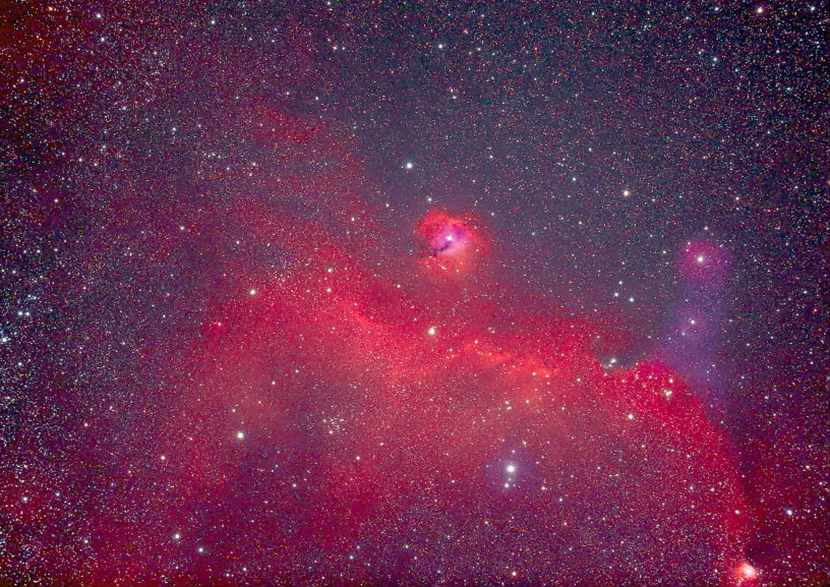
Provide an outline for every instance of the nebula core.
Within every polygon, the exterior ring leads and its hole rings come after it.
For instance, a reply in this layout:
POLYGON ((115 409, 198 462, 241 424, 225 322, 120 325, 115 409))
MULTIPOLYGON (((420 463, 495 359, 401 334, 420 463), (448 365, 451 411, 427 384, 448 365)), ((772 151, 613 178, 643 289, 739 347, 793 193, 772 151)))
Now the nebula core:
POLYGON ((728 8, 645 2, 619 6, 575 2, 549 9, 533 4, 214 3, 127 2, 117 7, 61 2, 9 7, 3 48, 2 265, 0 476, 0 585, 502 585, 738 587, 827 585, 830 580, 828 419, 826 178, 827 120, 807 99, 826 90, 826 6, 762 4, 728 8), (777 52, 769 39, 788 39, 793 55, 777 52))

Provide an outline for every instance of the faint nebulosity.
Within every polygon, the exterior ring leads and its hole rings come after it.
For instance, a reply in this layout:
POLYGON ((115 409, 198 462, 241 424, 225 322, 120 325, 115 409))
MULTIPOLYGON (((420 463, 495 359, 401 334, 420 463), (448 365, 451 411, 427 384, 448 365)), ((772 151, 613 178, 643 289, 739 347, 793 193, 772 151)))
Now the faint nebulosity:
POLYGON ((507 585, 720 587, 821 586, 830 583, 830 395, 828 391, 828 6, 822 2, 257 2, 3 2, 0 27, 0 585, 507 585))

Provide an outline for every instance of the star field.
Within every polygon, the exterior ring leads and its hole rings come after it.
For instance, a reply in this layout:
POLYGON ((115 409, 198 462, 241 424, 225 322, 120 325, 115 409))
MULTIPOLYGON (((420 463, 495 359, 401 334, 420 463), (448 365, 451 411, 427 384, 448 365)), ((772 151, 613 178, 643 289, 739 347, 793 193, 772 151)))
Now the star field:
POLYGON ((828 359, 828 8, 819 2, 423 2, 56 2, 3 4, 0 20, 0 585, 370 585, 819 586, 830 583, 830 373, 828 359))

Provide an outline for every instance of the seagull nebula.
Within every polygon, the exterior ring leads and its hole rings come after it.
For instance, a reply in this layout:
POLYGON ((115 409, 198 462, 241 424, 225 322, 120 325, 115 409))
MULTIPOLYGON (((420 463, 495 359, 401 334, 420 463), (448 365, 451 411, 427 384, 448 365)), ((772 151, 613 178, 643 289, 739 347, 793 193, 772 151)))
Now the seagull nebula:
POLYGON ((819 587, 830 583, 830 409, 828 345, 828 9, 824 3, 512 2, 95 2, 57 0, 2 8, 0 198, 0 585, 546 585, 600 587, 819 587))

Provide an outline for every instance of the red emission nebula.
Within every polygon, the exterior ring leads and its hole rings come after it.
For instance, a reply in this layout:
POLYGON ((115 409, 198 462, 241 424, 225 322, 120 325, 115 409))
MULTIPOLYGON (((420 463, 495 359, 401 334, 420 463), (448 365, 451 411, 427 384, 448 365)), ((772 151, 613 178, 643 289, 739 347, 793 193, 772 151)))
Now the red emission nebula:
POLYGON ((0 384, 0 586, 826 587, 830 582, 830 351, 827 110, 816 106, 830 90, 827 2, 358 2, 23 1, 0 8, 0 384))
MULTIPOLYGON (((287 261, 269 276, 242 266, 234 271, 257 285, 212 305, 202 338, 170 366, 187 376, 167 426, 157 434, 173 497, 157 506, 164 528, 140 557, 130 557, 129 535, 148 535, 143 521, 101 520, 102 549, 84 582, 154 583, 162 567, 172 583, 415 583, 429 575, 446 583, 749 585, 756 571, 744 558, 743 498, 728 442, 706 417, 699 398, 672 369, 648 357, 629 368, 607 369, 598 358, 597 349, 625 337, 623 325, 571 317, 509 283, 496 269, 497 245, 479 216, 433 209, 413 225, 409 250, 389 252, 374 222, 364 220, 362 230, 352 230, 353 216, 331 213, 324 223, 240 202, 235 214, 261 245, 280 248, 287 261), (186 565, 175 562, 183 546, 202 554, 186 565)), ((307 146, 316 133, 279 116, 277 139, 307 146)), ((297 176, 289 188, 302 192, 343 178, 297 176)), ((350 208, 368 214, 357 195, 344 194, 350 208)))
MULTIPOLYGON (((247 550, 260 548, 274 554, 274 569, 296 578, 295 561, 313 558, 313 570, 303 577, 312 584, 336 579, 377 582, 389 574, 408 583, 426 574, 440 550, 444 575, 451 583, 514 578, 526 583, 582 581, 589 569, 595 585, 619 585, 634 576, 683 584, 689 580, 691 556, 702 583, 715 576, 721 585, 738 585, 747 577, 742 556, 741 493, 726 441, 706 419, 700 401, 671 370, 652 360, 609 372, 595 359, 594 346, 604 333, 592 322, 549 316, 495 278, 488 257, 489 246, 476 219, 431 210, 414 232, 422 247, 412 258, 396 260, 408 268, 364 266, 348 250, 305 227, 281 242, 303 258, 302 270, 283 276, 217 310, 195 362, 206 367, 183 401, 185 422, 171 421, 169 449, 190 492, 169 514, 178 519, 184 536, 196 495, 213 504, 229 525, 253 515, 238 511, 237 494, 266 495, 265 501, 246 506, 271 511, 248 543, 220 545, 243 559, 247 550), (270 481, 253 478, 248 470, 275 467, 304 464, 287 482, 269 470, 270 481), (344 578, 339 575, 351 555, 386 561, 389 566, 355 566, 344 578), (308 496, 303 486, 323 486, 321 493, 308 496), (306 421, 309 413, 326 414, 320 421, 306 421)), ((215 580, 208 566, 196 571, 205 580, 215 580)))
MULTIPOLYGON (((77 584, 398 584, 653 585, 737 586, 755 583, 757 571, 745 557, 749 528, 736 462, 725 436, 706 416, 699 393, 652 353, 629 365, 610 367, 600 357, 628 338, 623 318, 578 318, 512 281, 499 270, 499 242, 479 215, 435 208, 396 232, 357 193, 366 186, 355 158, 319 131, 271 113, 256 139, 296 147, 296 163, 310 149, 341 162, 326 172, 283 174, 259 186, 275 196, 267 205, 238 196, 231 206, 232 230, 249 236, 249 247, 280 251, 280 263, 269 268, 246 260, 222 269, 240 284, 233 293, 202 297, 207 312, 199 335, 182 350, 162 359, 179 383, 161 424, 136 436, 154 441, 115 449, 159 459, 151 490, 138 493, 119 488, 115 503, 92 515, 95 557, 82 566, 63 564, 62 546, 40 553, 54 578, 77 584), (116 513, 135 499, 147 500, 152 515, 122 516, 116 513), (298 200, 318 214, 290 213, 298 200), (340 200, 314 196, 337 188, 340 200)), ((214 240, 226 239, 231 227, 218 221, 213 230, 204 228, 192 245, 208 249, 214 240)), ((87 470, 87 456, 67 465, 77 471, 87 470)), ((130 225, 130 216, 115 214, 112 226, 130 225)), ((162 244, 147 258, 162 259, 169 252, 162 244)))
MULTIPOLYGON (((494 263, 498 246, 480 217, 433 209, 413 225, 409 250, 390 254, 376 232, 348 229, 353 217, 319 223, 240 203, 238 215, 261 243, 284 251, 287 265, 271 275, 248 276, 256 286, 214 306, 201 340, 188 350, 176 369, 189 375, 167 428, 160 431, 160 449, 177 497, 158 507, 169 532, 159 538, 156 553, 125 561, 123 537, 106 545, 90 581, 154 582, 158 568, 169 568, 172 583, 256 582, 410 584, 430 575, 446 583, 747 585, 756 572, 744 557, 744 503, 732 455, 724 436, 707 419, 698 396, 667 365, 645 358, 630 368, 607 369, 597 357, 597 347, 625 337, 623 326, 570 317, 501 278, 494 263), (188 565, 175 564, 176 550, 184 545, 204 555, 188 565), (244 582, 230 572, 248 560, 244 582), (223 552, 221 565, 209 555, 223 552)), ((302 143, 309 137, 280 137, 302 143)))

